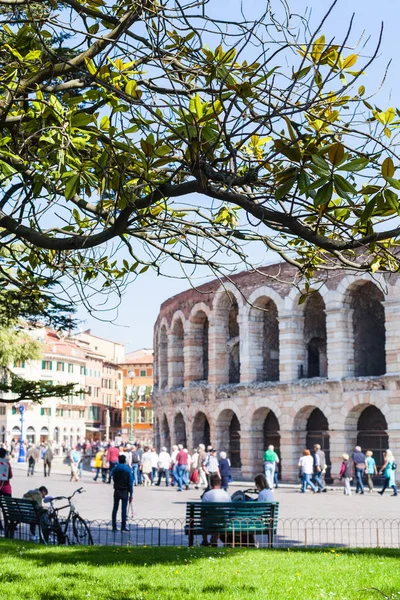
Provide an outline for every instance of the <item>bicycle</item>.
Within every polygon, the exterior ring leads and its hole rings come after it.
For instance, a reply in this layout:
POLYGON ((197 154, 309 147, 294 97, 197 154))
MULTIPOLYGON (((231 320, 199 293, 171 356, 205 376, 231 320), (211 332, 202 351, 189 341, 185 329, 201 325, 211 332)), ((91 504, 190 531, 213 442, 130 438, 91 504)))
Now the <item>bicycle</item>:
POLYGON ((93 545, 93 539, 86 521, 78 514, 72 501, 73 497, 84 492, 83 488, 78 488, 70 497, 62 496, 54 497, 49 501, 50 509, 42 515, 41 522, 42 537, 45 544, 55 544, 66 545, 70 544, 89 545, 93 545), (65 517, 60 517, 58 513, 65 508, 69 508, 69 514, 65 517), (65 500, 69 503, 59 507, 55 507, 54 502, 65 500), (70 523, 72 523, 73 541, 71 541, 68 534, 70 523))

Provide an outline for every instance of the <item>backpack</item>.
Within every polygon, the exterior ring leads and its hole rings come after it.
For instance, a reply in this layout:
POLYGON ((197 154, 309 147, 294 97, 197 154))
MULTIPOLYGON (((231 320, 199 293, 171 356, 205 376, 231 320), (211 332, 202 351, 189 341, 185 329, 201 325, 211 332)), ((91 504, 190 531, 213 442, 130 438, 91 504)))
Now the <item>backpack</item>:
POLYGON ((140 459, 139 455, 136 450, 135 452, 132 453, 132 464, 138 464, 140 463, 140 459))
POLYGON ((0 482, 3 482, 8 481, 9 477, 9 464, 7 459, 0 459, 0 482))
POLYGON ((397 464, 394 460, 392 463, 392 470, 396 470, 397 468, 397 464))

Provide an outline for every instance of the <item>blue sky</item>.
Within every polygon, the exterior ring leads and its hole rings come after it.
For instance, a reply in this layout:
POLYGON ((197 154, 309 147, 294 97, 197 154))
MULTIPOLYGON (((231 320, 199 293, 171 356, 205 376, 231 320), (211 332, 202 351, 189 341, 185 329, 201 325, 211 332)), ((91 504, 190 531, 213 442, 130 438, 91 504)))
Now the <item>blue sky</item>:
MULTIPOLYGON (((381 20, 385 25, 383 41, 378 58, 363 77, 361 83, 366 87, 367 93, 378 92, 375 101, 383 108, 390 106, 399 106, 400 85, 399 81, 400 63, 399 38, 400 4, 398 0, 340 0, 322 31, 329 38, 337 36, 338 43, 346 30, 352 13, 356 13, 351 40, 355 44, 363 32, 365 41, 371 37, 367 48, 371 51, 378 38, 381 20), (384 71, 390 59, 393 59, 383 88, 379 89, 384 71)), ((126 291, 118 309, 96 314, 102 319, 88 315, 85 309, 80 308, 77 314, 83 329, 89 328, 97 335, 126 344, 127 351, 143 347, 151 347, 153 340, 153 327, 161 303, 166 299, 190 287, 190 283, 185 278, 178 265, 170 261, 168 269, 170 277, 159 277, 153 272, 149 271, 138 278, 126 291)), ((303 14, 307 10, 311 10, 311 25, 317 24, 332 3, 325 0, 291 0, 290 5, 293 12, 303 14)), ((210 0, 209 8, 214 18, 227 18, 228 7, 230 19, 240 19, 240 0, 210 0)), ((266 0, 242 0, 247 17, 253 17, 260 13, 266 4, 266 0)), ((192 278, 192 284, 197 285, 207 280, 207 272, 199 269, 192 278)), ((275 261, 272 253, 265 258, 265 264, 275 261)), ((252 257, 258 262, 262 259, 255 250, 252 257)), ((279 0, 274 0, 277 10, 279 10, 279 0)))

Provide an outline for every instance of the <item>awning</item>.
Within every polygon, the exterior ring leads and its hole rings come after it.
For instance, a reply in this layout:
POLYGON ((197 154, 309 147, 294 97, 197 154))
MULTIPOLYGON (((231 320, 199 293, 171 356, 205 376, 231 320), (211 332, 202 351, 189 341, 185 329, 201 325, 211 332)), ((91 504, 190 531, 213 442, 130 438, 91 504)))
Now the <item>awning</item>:
POLYGON ((97 432, 101 431, 100 430, 99 428, 87 426, 85 428, 86 431, 97 432))

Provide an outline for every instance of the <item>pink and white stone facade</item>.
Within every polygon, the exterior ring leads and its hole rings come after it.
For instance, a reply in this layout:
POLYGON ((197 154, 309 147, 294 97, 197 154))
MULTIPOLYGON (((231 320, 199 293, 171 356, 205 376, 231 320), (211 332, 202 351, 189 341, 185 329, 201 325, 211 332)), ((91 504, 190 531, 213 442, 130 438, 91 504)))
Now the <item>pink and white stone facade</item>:
POLYGON ((215 281, 172 297, 162 304, 154 335, 154 430, 156 443, 163 445, 185 442, 190 449, 201 441, 210 442, 220 450, 226 450, 239 474, 248 478, 260 471, 266 443, 275 443, 281 458, 283 480, 292 481, 297 478, 297 462, 303 448, 319 440, 328 452, 331 478, 337 479, 343 452, 351 452, 357 442, 373 450, 379 465, 382 448, 388 444, 400 461, 400 278, 393 276, 372 277, 347 273, 320 274, 313 293, 305 302, 298 304, 303 290, 295 270, 285 263, 234 275, 230 281, 215 281))

